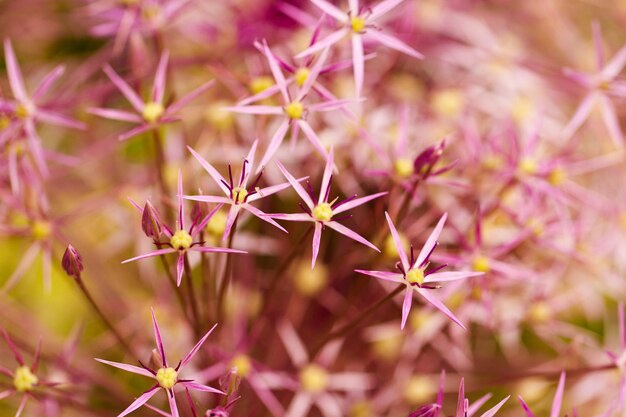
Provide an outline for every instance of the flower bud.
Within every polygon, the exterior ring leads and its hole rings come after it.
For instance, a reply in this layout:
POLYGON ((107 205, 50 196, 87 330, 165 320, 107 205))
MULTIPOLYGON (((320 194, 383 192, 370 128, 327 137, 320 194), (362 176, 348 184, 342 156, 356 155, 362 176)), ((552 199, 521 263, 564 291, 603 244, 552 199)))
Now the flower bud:
POLYGON ((422 152, 418 155, 414 161, 414 172, 419 175, 426 180, 430 174, 435 165, 438 161, 442 154, 445 146, 445 140, 440 143, 440 144, 431 146, 427 148, 422 152))
POLYGON ((163 229, 159 215, 157 209, 148 201, 147 201, 143 210, 142 217, 142 229, 147 236, 156 240, 158 240, 161 234, 163 229))
POLYGON ((82 258, 73 246, 69 244, 63 256, 62 261, 62 267, 68 275, 73 277, 78 278, 83 270, 82 258))
POLYGON ((230 397, 238 391, 239 385, 241 381, 241 378, 236 368, 232 368, 219 379, 220 389, 224 392, 230 397))

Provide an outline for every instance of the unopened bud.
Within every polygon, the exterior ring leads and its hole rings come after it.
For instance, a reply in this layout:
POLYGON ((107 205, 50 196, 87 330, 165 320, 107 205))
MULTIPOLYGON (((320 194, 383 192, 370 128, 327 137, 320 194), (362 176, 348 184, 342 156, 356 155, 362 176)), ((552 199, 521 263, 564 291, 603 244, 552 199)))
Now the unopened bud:
POLYGON ((82 258, 73 246, 69 244, 63 256, 62 261, 62 267, 68 275, 73 277, 78 278, 83 270, 82 258))
POLYGON ((445 141, 442 141, 440 144, 434 145, 427 148, 417 156, 417 157, 414 161, 414 172, 421 176, 425 179, 429 176, 433 168, 440 158, 443 152, 445 145, 445 141))
POLYGON ((144 207, 142 215, 142 229, 147 236, 156 240, 158 240, 163 230, 158 211, 156 209, 148 200, 144 207))

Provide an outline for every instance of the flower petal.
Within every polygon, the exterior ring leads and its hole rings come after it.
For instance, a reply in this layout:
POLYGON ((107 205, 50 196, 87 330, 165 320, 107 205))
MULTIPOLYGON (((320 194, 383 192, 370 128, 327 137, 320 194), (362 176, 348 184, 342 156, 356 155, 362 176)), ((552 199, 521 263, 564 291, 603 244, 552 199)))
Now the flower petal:
POLYGON ((169 59, 169 51, 165 50, 161 55, 158 65, 153 84, 152 92, 151 97, 152 101, 158 103, 162 103, 164 95, 168 63, 169 59))
POLYGON ((413 267, 422 265, 427 256, 431 253, 442 231, 444 225, 447 218, 447 214, 445 212, 432 232, 421 250, 413 267))
POLYGON ((409 271, 413 265, 410 265, 408 257, 403 243, 390 217, 386 211, 385 214, 390 230, 393 241, 400 258, 403 268, 405 272, 409 271))
POLYGON ((412 302, 413 295, 413 291, 409 288, 407 288, 405 292, 405 294, 403 302, 402 311, 401 330, 403 330, 405 326, 410 310, 412 302))
POLYGON ((165 355, 163 343, 161 335, 155 315, 153 307, 151 309, 151 313, 153 325, 153 329, 159 353, 162 361, 163 367, 167 367, 166 355, 165 355))
POLYGON ((326 157, 326 162, 320 187, 320 192, 318 200, 318 204, 326 201, 325 199, 329 192, 331 179, 334 167, 334 149, 332 146, 329 153, 326 157))
POLYGON ((374 194, 354 199, 341 205, 333 210, 333 214, 338 214, 359 206, 375 199, 383 196, 389 193, 387 192, 381 192, 374 194))
POLYGON ((315 266, 316 260, 318 256, 320 245, 322 230, 323 226, 320 222, 316 222, 315 224, 315 228, 312 243, 312 261, 311 268, 313 269, 315 266))
POLYGON ((381 271, 360 270, 356 269, 355 272, 362 274, 371 276, 380 279, 391 282, 398 283, 404 283, 403 275, 398 273, 393 272, 381 271))
POLYGON ((139 96, 108 64, 103 69, 106 74, 125 97, 137 112, 142 113, 145 105, 143 101, 139 96))
POLYGON ((263 169, 269 161, 273 156, 279 147, 289 127, 289 122, 286 118, 281 124, 271 139, 269 144, 262 159, 259 164, 257 171, 258 172, 263 169))
POLYGON ((154 378, 154 375, 147 370, 143 368, 127 364, 109 361, 97 358, 94 359, 101 363, 109 365, 126 371, 145 376, 150 378, 154 378))
POLYGON ((323 39, 310 46, 306 49, 295 56, 296 59, 300 59, 318 52, 338 42, 345 36, 348 34, 349 30, 348 28, 342 28, 330 34, 323 39))
POLYGON ((363 41, 361 35, 354 33, 351 38, 352 47, 353 70, 356 89, 356 97, 360 99, 364 81, 364 62, 363 41))
POLYGON ((418 286, 413 288, 421 295, 430 303, 435 307, 441 311, 452 320, 465 330, 465 327, 460 321, 442 302, 429 292, 431 290, 419 288, 418 286))
POLYGON ((181 362, 181 367, 186 365, 187 363, 191 361, 202 345, 217 326, 217 324, 215 324, 197 343, 192 349, 183 359, 181 362))
MULTIPOLYGON (((344 12, 332 4, 324 0, 311 0, 311 2, 325 13, 331 16, 337 20, 343 23, 348 23, 348 15, 344 12)), ((357 11, 352 11, 355 12, 357 11)))
POLYGON ((427 275, 424 280, 425 283, 438 282, 445 282, 454 281, 466 278, 483 275, 485 274, 482 272, 476 272, 454 271, 448 271, 444 272, 439 272, 427 275))
MULTIPOLYGON (((230 196, 230 190, 223 184, 227 182, 216 169, 207 161, 203 157, 190 147, 186 147, 201 165, 209 174, 227 196, 230 196)), ((203 200, 196 200, 199 201, 205 201, 203 200)))
POLYGON ((28 100, 28 96, 25 90, 22 74, 18 63, 10 40, 8 38, 4 40, 4 45, 6 68, 10 86, 14 96, 17 100, 23 102, 28 100))
POLYGON ((341 224, 335 221, 325 222, 325 225, 350 238, 371 248, 379 252, 381 251, 378 248, 361 236, 355 232, 341 224))
POLYGON ((393 36, 383 33, 385 32, 370 30, 365 34, 370 38, 390 48, 398 51, 405 54, 417 59, 422 59, 425 57, 421 53, 406 44, 393 36))
POLYGON ((303 188, 300 184, 286 169, 281 163, 277 161, 276 164, 285 177, 300 197, 306 204, 310 209, 314 209, 314 204, 312 199, 308 192, 303 188))
POLYGON ((208 386, 194 382, 184 382, 183 385, 188 388, 193 390, 205 392, 209 392, 223 395, 227 394, 218 389, 208 386))
POLYGON ((122 261, 122 264, 128 263, 134 261, 146 258, 172 253, 176 252, 176 250, 172 248, 167 248, 165 249, 161 249, 157 250, 132 258, 122 261))

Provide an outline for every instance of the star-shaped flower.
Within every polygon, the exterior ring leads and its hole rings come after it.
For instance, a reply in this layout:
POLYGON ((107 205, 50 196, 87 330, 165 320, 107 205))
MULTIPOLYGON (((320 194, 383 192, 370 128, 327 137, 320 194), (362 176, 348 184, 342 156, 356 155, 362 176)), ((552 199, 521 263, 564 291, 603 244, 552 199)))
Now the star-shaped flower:
POLYGON ((446 266, 445 264, 427 271, 430 257, 437 245, 437 241, 447 218, 447 214, 443 215, 425 243, 417 257, 414 256, 413 246, 411 244, 410 258, 406 252, 402 240, 389 215, 385 213, 396 249, 400 257, 400 262, 395 265, 401 273, 381 271, 355 270, 356 272, 387 281, 406 285, 406 288, 402 311, 401 329, 405 326, 410 310, 414 292, 418 293, 434 306, 463 328, 466 328, 447 307, 437 298, 429 291, 439 287, 435 283, 454 281, 484 274, 480 272, 468 272, 462 271, 438 272, 446 266))
POLYGON ((162 362, 162 366, 156 370, 151 369, 139 361, 140 367, 128 364, 113 362, 101 359, 96 359, 97 361, 126 371, 145 376, 156 380, 157 383, 135 400, 131 405, 117 416, 122 417, 141 407, 157 393, 160 388, 166 391, 172 417, 179 417, 174 391, 175 385, 181 385, 186 389, 220 394, 224 395, 224 392, 208 386, 200 384, 189 379, 183 379, 179 378, 179 374, 184 366, 190 362, 217 325, 216 323, 205 335, 175 367, 168 365, 161 335, 153 309, 152 314, 153 327, 159 355, 162 362))

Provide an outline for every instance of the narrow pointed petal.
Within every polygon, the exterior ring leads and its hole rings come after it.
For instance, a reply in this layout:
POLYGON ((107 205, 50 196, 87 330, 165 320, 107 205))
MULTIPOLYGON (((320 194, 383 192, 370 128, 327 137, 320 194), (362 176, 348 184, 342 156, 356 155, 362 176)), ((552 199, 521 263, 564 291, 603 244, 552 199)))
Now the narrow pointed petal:
POLYGON ((565 380, 566 377, 565 372, 562 372, 559 381, 556 392, 554 397, 550 415, 550 417, 559 417, 561 408, 564 390, 565 380))
POLYGON ((447 218, 447 213, 445 213, 441 218, 424 245, 417 258, 416 262, 413 266, 417 265, 418 266, 422 264, 425 259, 432 251, 442 231, 444 225, 447 218))
POLYGON ((596 93, 589 93, 582 101, 579 105, 577 109, 572 117, 565 127, 562 132, 562 136, 564 140, 570 139, 574 134, 582 125, 588 118, 592 111, 596 98, 596 93))
POLYGON ((183 186, 182 173, 182 169, 179 169, 178 175, 177 194, 177 204, 178 218, 177 223, 179 231, 180 230, 184 229, 184 215, 183 192, 183 186))
POLYGON ((215 324, 197 343, 187 355, 185 356, 181 362, 181 367, 185 366, 188 362, 190 362, 199 350, 200 348, 217 326, 217 324, 215 324))
POLYGON ((300 90, 296 99, 296 101, 301 101, 309 92, 316 81, 319 75, 328 56, 329 48, 325 48, 322 52, 320 56, 318 57, 316 62, 306 79, 304 84, 300 90))
POLYGON ((509 395, 493 407, 481 415, 481 417, 493 417, 500 408, 507 402, 510 397, 510 395, 509 395))
POLYGON ((325 202, 325 198, 328 193, 330 187, 330 183, 334 167, 334 149, 332 146, 326 160, 325 168, 324 170, 322 180, 320 187, 320 192, 318 200, 318 203, 325 202))
POLYGON ((390 217, 386 211, 385 214, 390 230, 393 241, 400 258, 404 271, 409 271, 412 266, 410 265, 408 257, 403 243, 390 217))
POLYGON ((14 96, 17 100, 23 102, 28 100, 28 96, 26 92, 21 72, 10 40, 8 38, 4 40, 4 45, 6 68, 10 86, 14 96))
POLYGON ((311 268, 313 269, 315 266, 316 260, 318 256, 320 246, 322 230, 323 226, 320 222, 315 222, 315 228, 312 243, 312 261, 311 268))
POLYGON ((162 337, 160 331, 153 308, 151 308, 151 313, 153 325, 153 329, 159 353, 162 361, 163 367, 167 367, 167 362, 163 344, 162 337))
POLYGON ((282 96, 285 103, 289 103, 291 100, 287 88, 287 84, 279 64, 270 49, 266 42, 263 45, 263 52, 267 59, 273 76, 280 91, 282 96))
POLYGON ((191 251, 203 253, 226 253, 243 254, 247 254, 248 252, 241 250, 228 248, 218 247, 195 246, 187 250, 191 251))
POLYGON ((257 173, 266 166, 269 161, 274 155, 278 149, 289 127, 289 122, 286 118, 281 124, 271 139, 263 157, 257 169, 257 173))
POLYGON ((169 51, 164 51, 161 56, 158 65, 153 85, 151 97, 153 102, 162 103, 164 95, 168 63, 169 59, 169 51))
POLYGON ((172 115, 176 113, 211 87, 212 87, 216 80, 210 80, 188 93, 172 104, 165 110, 165 115, 172 115))
POLYGON ((6 398, 15 392, 14 390, 10 389, 9 390, 1 391, 0 394, 0 400, 6 398))
POLYGON ((287 234, 287 230, 282 227, 281 225, 276 222, 269 216, 265 213, 258 209, 253 206, 246 204, 243 208, 251 213, 258 218, 271 224, 287 234))
POLYGON ((611 79, 616 77, 622 70, 626 64, 626 45, 624 45, 613 57, 609 62, 602 70, 600 74, 603 78, 607 79, 611 79))
POLYGON ((311 394, 304 392, 298 392, 292 400, 285 414, 285 417, 306 417, 310 409, 313 402, 313 398, 311 394))
POLYGON ((360 270, 356 269, 355 272, 362 274, 371 276, 380 279, 391 282, 398 283, 404 283, 403 275, 398 273, 384 271, 380 271, 360 270))
POLYGON ((342 28, 330 34, 323 39, 310 46, 306 49, 295 56, 296 59, 300 59, 307 56, 311 55, 331 46, 338 42, 349 33, 349 29, 345 28, 342 28))
POLYGON ((393 49, 417 59, 423 59, 424 55, 419 52, 398 39, 392 36, 380 31, 374 31, 372 30, 367 32, 366 36, 383 45, 393 49))
POLYGON ((617 113, 615 107, 609 98, 601 95, 600 100, 600 104, 602 117, 605 124, 613 142, 616 146, 621 147, 624 145, 624 137, 620 127, 618 118, 617 113))
POLYGON ((132 258, 122 261, 122 264, 128 263, 134 261, 146 258, 172 253, 176 252, 176 250, 172 248, 167 248, 165 249, 161 249, 150 252, 146 254, 140 255, 136 257, 132 258))
POLYGON ((179 253, 177 261, 177 285, 179 288, 182 281, 182 278, 184 270, 184 262, 185 252, 183 251, 179 251, 179 253))
POLYGON ((16 361, 20 366, 24 366, 25 364, 23 358, 17 349, 11 338, 9 336, 6 330, 2 329, 3 336, 7 345, 12 353, 16 361))
MULTIPOLYGON (((311 2, 325 13, 331 16, 335 19, 342 23, 348 23, 348 18, 347 14, 332 4, 324 0, 311 0, 311 2)), ((357 11, 352 11, 355 12, 357 11)))
POLYGON ((465 401, 465 389, 464 378, 461 378, 458 395, 457 402, 455 417, 464 417, 465 415, 465 411, 464 407, 465 401))
POLYGON ((357 102, 352 99, 342 99, 340 100, 330 100, 318 103, 312 105, 307 107, 308 111, 312 113, 315 112, 324 112, 333 111, 339 109, 344 111, 349 112, 346 108, 347 105, 357 102))
POLYGON ((449 282, 476 276, 484 275, 484 272, 476 272, 454 271, 448 271, 444 272, 439 272, 427 275, 424 280, 425 283, 438 282, 449 282))
POLYGON ((309 141, 316 149, 320 154, 326 158, 328 157, 328 154, 322 143, 320 139, 315 132, 307 122, 303 120, 299 120, 298 125, 305 135, 309 141))
POLYGON ((229 196, 230 194, 230 190, 224 184, 226 181, 212 165, 207 161, 203 157, 190 147, 186 147, 201 165, 209 174, 226 195, 229 196))
POLYGON ((222 110, 234 112, 243 114, 264 115, 281 115, 285 113, 282 108, 278 106, 260 105, 247 105, 245 106, 229 106, 222 108, 222 110))
POLYGON ((45 110, 37 110, 35 118, 46 123, 59 126, 82 130, 86 130, 86 125, 83 123, 72 118, 58 113, 45 110))
POLYGON ((64 74, 65 70, 65 66, 61 65, 56 67, 50 72, 44 78, 39 84, 32 96, 33 100, 37 100, 47 93, 53 84, 64 74))
POLYGON ((359 9, 359 1, 357 0, 348 0, 348 4, 350 12, 353 15, 358 15, 359 9))
POLYGON ((405 0, 385 0, 380 2, 371 8, 371 11, 369 17, 370 20, 375 20, 387 13, 404 1, 405 0))
POLYGON ((286 169, 281 163, 277 161, 276 164, 285 177, 300 197, 306 204, 310 209, 314 209, 314 205, 313 201, 308 193, 300 184, 286 169))
POLYGON ((379 252, 381 251, 375 246, 367 240, 355 232, 339 223, 334 221, 330 221, 325 223, 325 225, 350 238, 379 252))
POLYGON ((355 33, 351 35, 352 49, 353 71, 356 88, 356 97, 359 98, 362 96, 362 92, 364 80, 364 62, 363 41, 361 35, 355 33))
POLYGON ((33 263, 39 251, 40 246, 36 243, 33 243, 23 254, 18 265, 11 275, 6 281, 2 287, 1 292, 7 292, 15 286, 24 275, 28 269, 33 263))
POLYGON ((363 197, 352 200, 340 206, 333 210, 333 214, 339 214, 359 206, 375 199, 383 196, 389 193, 387 191, 378 193, 363 197))
POLYGON ((252 168, 254 165, 256 152, 258 144, 258 140, 255 140, 252 145, 245 159, 248 163, 249 170, 248 168, 246 175, 246 176, 243 180, 242 185, 245 189, 247 186, 248 180, 252 173, 252 168))
MULTIPOLYGON (((257 193, 248 198, 248 203, 256 201, 281 191, 290 187, 292 185, 288 182, 278 184, 260 189, 257 190, 257 193)), ((308 179, 308 177, 303 177, 296 180, 299 182, 308 179)))
POLYGON ((125 97, 137 112, 142 113, 144 107, 144 103, 139 96, 109 65, 104 66, 104 71, 106 74, 125 97))
MULTIPOLYGON (((246 98, 238 102, 237 101, 237 106, 245 106, 249 104, 263 100, 268 98, 281 91, 277 84, 272 85, 272 86, 267 88, 259 93, 252 96, 246 98)), ((290 82, 288 79, 287 83, 289 84, 290 82)))
POLYGON ((117 139, 120 141, 125 141, 133 137, 141 134, 148 131, 152 130, 154 127, 149 124, 144 124, 123 133, 119 135, 117 139))
POLYGON ((197 201, 211 203, 231 204, 234 202, 230 198, 217 196, 208 196, 202 195, 190 196, 186 195, 182 197, 187 200, 197 201))
POLYGON ((525 411, 527 417, 535 417, 533 412, 530 409, 521 396, 522 395, 518 396, 518 399, 524 410, 524 413, 525 411))
POLYGON ((154 378, 154 375, 147 370, 143 368, 127 364, 109 361, 101 359, 95 358, 95 360, 101 363, 105 364, 133 373, 145 376, 150 378, 154 378))
POLYGON ((15 415, 15 417, 20 417, 25 407, 28 397, 27 395, 23 395, 22 399, 15 415))
POLYGON ((232 228, 235 221, 238 216, 241 206, 234 204, 231 207, 227 216, 226 224, 224 233, 222 239, 222 240, 226 240, 230 234, 232 228))
POLYGON ((410 310, 412 302, 413 295, 413 291, 409 288, 406 289, 405 294, 403 302, 402 311, 401 330, 403 330, 405 326, 410 310))
POLYGON ((285 348, 293 364, 297 367, 303 366, 310 360, 305 346, 295 331, 292 325, 286 322, 281 322, 278 326, 278 332, 283 342, 285 348))
POLYGON ((309 214, 303 213, 268 213, 264 216, 269 217, 274 219, 290 221, 303 221, 307 222, 311 221, 315 221, 309 214))
POLYGON ((416 286, 415 290, 421 295, 430 303, 435 307, 441 311, 458 325, 465 330, 465 327, 460 321, 442 302, 429 292, 433 290, 418 288, 416 286))
POLYGON ((188 388, 193 390, 205 392, 209 392, 224 395, 226 394, 222 391, 218 389, 208 386, 194 382, 187 382, 183 383, 183 385, 188 388))
POLYGON ((145 392, 132 403, 128 408, 118 415, 118 417, 123 417, 138 409, 154 396, 158 391, 159 385, 155 385, 149 390, 145 392))
POLYGON ((104 118, 116 120, 123 121, 138 123, 143 123, 143 119, 137 114, 125 111, 112 109, 102 108, 88 108, 87 112, 104 118))

